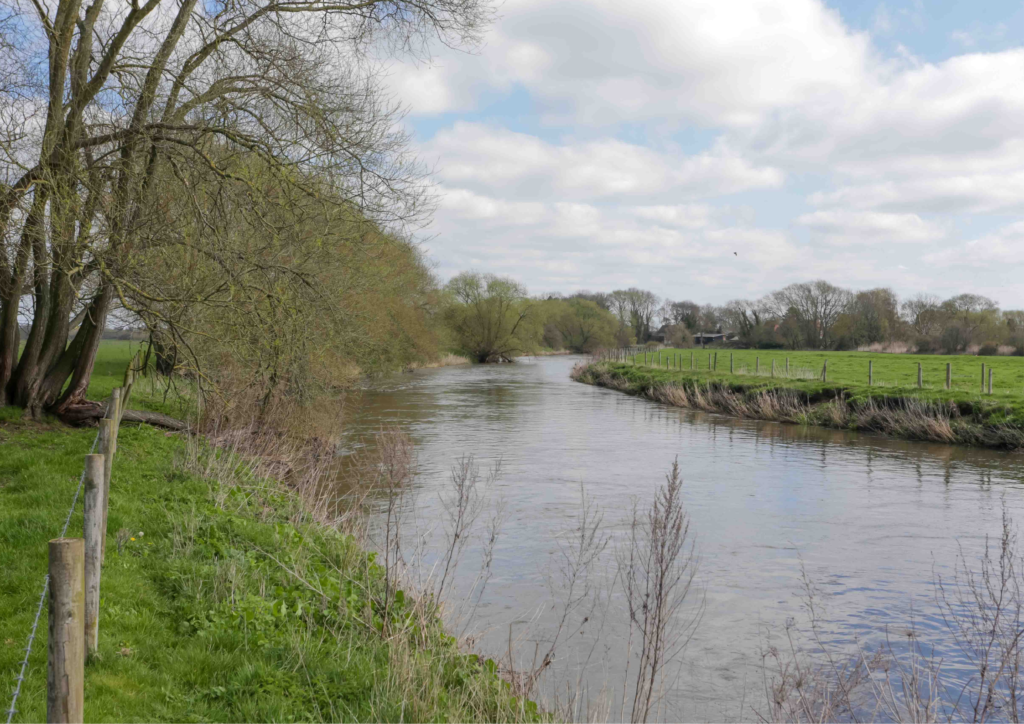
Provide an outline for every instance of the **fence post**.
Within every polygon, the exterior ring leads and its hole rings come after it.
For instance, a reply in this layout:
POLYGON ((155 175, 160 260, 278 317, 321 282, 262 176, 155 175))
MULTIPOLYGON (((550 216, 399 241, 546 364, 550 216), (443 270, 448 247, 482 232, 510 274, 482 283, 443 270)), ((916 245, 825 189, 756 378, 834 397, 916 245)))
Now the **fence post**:
POLYGON ((951 390, 951 363, 947 362, 946 367, 946 382, 945 386, 946 390, 951 390))
POLYGON ((117 420, 104 418, 100 423, 100 452, 104 456, 102 521, 101 540, 101 559, 105 557, 105 548, 112 473, 112 463, 116 452, 117 442, 117 420))
POLYGON ((755 374, 759 374, 759 356, 755 356, 755 374))
POLYGON ((822 376, 822 380, 823 382, 827 382, 827 357, 824 361, 823 365, 822 376))
POLYGON ((714 354, 714 371, 717 371, 717 350, 714 354))
POLYGON ((712 370, 712 355, 710 352, 708 355, 708 371, 711 372, 712 370))
POLYGON ((771 363, 771 377, 774 378, 775 376, 775 362, 774 358, 772 358, 771 363))
POLYGON ((692 371, 694 368, 694 354, 695 353, 691 352, 690 363, 690 370, 692 371))
POLYGON ((991 395, 993 391, 993 371, 990 365, 988 371, 988 394, 991 395))
POLYGON ((100 454, 90 454, 85 457, 85 487, 83 528, 85 557, 84 564, 85 586, 85 617, 84 621, 86 654, 95 654, 98 647, 98 629, 102 551, 103 516, 105 505, 104 494, 104 456, 100 454))
POLYGON ((79 538, 57 538, 49 541, 49 624, 47 682, 47 722, 82 723, 84 718, 84 662, 85 658, 84 635, 84 541, 79 538))
POLYGON ((869 360, 868 377, 868 385, 869 387, 873 386, 873 360, 869 360))
POLYGON ((786 361, 786 372, 787 376, 789 375, 790 371, 789 359, 787 356, 786 361))
POLYGON ((922 364, 918 361, 918 366, 917 385, 919 389, 923 387, 923 379, 922 364))
POLYGON ((981 365, 981 391, 983 395, 985 391, 985 365, 983 362, 981 365))
POLYGON ((734 374, 734 364, 733 353, 730 353, 730 374, 734 374))

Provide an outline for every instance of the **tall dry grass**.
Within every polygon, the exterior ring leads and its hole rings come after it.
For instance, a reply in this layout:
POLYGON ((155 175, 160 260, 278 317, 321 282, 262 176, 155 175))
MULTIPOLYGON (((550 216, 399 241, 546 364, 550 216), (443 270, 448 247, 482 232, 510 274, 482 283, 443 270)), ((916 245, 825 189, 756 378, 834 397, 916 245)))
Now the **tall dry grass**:
POLYGON ((814 424, 832 428, 871 431, 913 440, 1012 449, 1024 448, 1024 430, 1011 425, 988 424, 980 422, 965 414, 952 402, 929 401, 914 397, 876 397, 853 399, 842 396, 822 401, 812 401, 799 391, 783 388, 746 390, 733 388, 724 382, 688 380, 678 384, 661 384, 637 387, 623 376, 613 373, 605 365, 581 363, 573 369, 572 376, 575 380, 645 397, 665 404, 746 418, 798 424, 814 424))

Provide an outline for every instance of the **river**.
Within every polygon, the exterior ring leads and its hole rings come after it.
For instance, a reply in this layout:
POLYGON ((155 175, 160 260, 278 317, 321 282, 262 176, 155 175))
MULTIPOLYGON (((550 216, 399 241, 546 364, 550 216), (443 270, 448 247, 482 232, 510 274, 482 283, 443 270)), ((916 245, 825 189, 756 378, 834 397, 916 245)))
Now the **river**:
MULTIPOLYGON (((968 559, 978 558, 987 536, 998 536, 1003 508, 1018 522, 1024 508, 1024 459, 1020 454, 895 440, 875 435, 743 420, 675 408, 569 380, 574 357, 527 358, 515 364, 425 370, 385 380, 349 405, 347 448, 363 446, 382 425, 403 428, 415 443, 418 472, 405 503, 429 558, 441 543, 439 497, 457 457, 472 453, 483 468, 501 458, 501 475, 482 492, 490 509, 503 500, 506 519, 495 549, 493 573, 465 630, 477 633, 476 649, 497 658, 507 651, 511 624, 519 655, 529 660, 553 628, 559 613, 556 576, 560 542, 576 528, 581 485, 602 511, 609 534, 620 535, 633 498, 649 502, 676 457, 684 477, 684 495, 700 557, 698 577, 706 608, 692 640, 668 676, 660 718, 690 721, 750 720, 763 696, 761 649, 780 640, 787 622, 805 623, 803 570, 817 592, 826 644, 838 650, 871 649, 912 622, 918 636, 948 660, 943 669, 955 671, 960 664, 936 605, 934 576, 950 577, 960 546, 968 559)), ((620 594, 615 594, 605 610, 559 651, 545 686, 548 699, 581 680, 592 703, 611 700, 607 718, 618 719, 627 627, 620 594)), ((456 580, 456 597, 468 598, 479 576, 485 511, 456 580)), ((611 548, 595 575, 613 580, 611 548)))

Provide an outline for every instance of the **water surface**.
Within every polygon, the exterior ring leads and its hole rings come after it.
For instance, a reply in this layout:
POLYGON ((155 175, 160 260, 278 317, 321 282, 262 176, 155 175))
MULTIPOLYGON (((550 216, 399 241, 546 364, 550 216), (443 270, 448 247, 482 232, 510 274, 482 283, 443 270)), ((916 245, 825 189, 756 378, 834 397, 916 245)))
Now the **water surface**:
MULTIPOLYGON (((769 634, 777 638, 788 620, 804 621, 802 570, 822 593, 829 644, 870 648, 912 620, 922 640, 931 640, 948 658, 947 672, 958 666, 936 608, 933 577, 950 574, 960 545, 970 558, 979 555, 987 535, 998 534, 1004 504, 1016 521, 1021 517, 1024 462, 1020 454, 895 440, 875 435, 743 420, 679 409, 570 381, 573 357, 526 359, 518 364, 446 368, 396 377, 363 394, 350 410, 350 448, 365 444, 382 425, 396 425, 411 435, 417 450, 418 474, 409 493, 410 512, 429 552, 439 546, 440 493, 458 456, 474 454, 483 467, 500 458, 503 474, 485 493, 491 504, 503 499, 508 517, 494 555, 493 574, 469 625, 480 634, 478 649, 498 657, 508 648, 509 629, 528 640, 519 647, 530 658, 536 641, 549 636, 557 615, 550 583, 560 538, 576 527, 581 483, 602 509, 609 532, 620 532, 632 500, 649 501, 676 457, 683 471, 685 497, 701 557, 699 578, 706 595, 706 610, 696 634, 671 677, 661 716, 671 720, 749 720, 761 694, 760 652, 769 634)), ((547 685, 564 688, 582 670, 592 696, 604 687, 613 700, 618 694, 625 662, 625 615, 616 596, 597 628, 592 623, 561 654, 547 685)), ((474 538, 456 582, 462 596, 472 589, 479 571, 479 541, 474 538)))

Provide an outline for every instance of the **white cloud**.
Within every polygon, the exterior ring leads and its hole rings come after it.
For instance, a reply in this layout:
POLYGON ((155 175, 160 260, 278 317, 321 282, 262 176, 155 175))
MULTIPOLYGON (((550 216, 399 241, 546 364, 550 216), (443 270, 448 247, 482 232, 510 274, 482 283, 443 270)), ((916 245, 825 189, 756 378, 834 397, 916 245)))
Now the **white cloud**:
POLYGON ((957 246, 925 256, 925 261, 934 265, 943 267, 985 269, 998 269, 1003 272, 1013 272, 1020 279, 1020 274, 1024 272, 1024 221, 1013 223, 1003 227, 992 233, 957 246))
MULTIPOLYGON (((527 281, 533 268, 544 270, 547 285, 572 281, 596 288, 601 277, 635 284, 667 278, 689 264, 686 275, 705 285, 735 286, 738 295, 821 274, 843 282, 888 283, 910 291, 963 284, 943 259, 961 257, 966 215, 1024 213, 1024 74, 1024 49, 983 52, 999 32, 969 25, 956 38, 972 45, 972 52, 929 63, 901 48, 884 58, 867 33, 853 31, 820 0, 657 0, 636 4, 599 0, 507 0, 479 55, 440 51, 435 67, 395 66, 392 87, 421 115, 478 109, 485 98, 518 105, 509 116, 523 128, 548 127, 543 134, 510 131, 499 118, 506 105, 488 108, 487 123, 460 120, 442 128, 418 150, 437 166, 444 200, 437 222, 448 266, 473 257, 522 269, 527 281), (749 212, 741 222, 722 209, 737 192, 749 212), (805 229, 812 243, 801 245, 780 229, 805 229), (676 145, 678 137, 708 139, 697 147, 676 145), (933 252, 922 266, 919 249, 926 243, 933 252), (756 228, 754 218, 770 219, 774 228, 756 228)), ((923 5, 899 9, 880 4, 873 18, 874 32, 895 36, 906 29, 922 30, 923 5)), ((1006 256, 1021 239, 1005 234, 977 239, 1006 256)))
MULTIPOLYGON (((816 0, 738 0, 728 3, 717 0, 650 0, 644 3, 625 4, 608 0, 508 0, 500 9, 501 18, 478 56, 441 51, 435 71, 441 83, 460 89, 485 84, 502 89, 521 83, 537 98, 547 116, 598 125, 671 115, 712 124, 749 125, 771 109, 800 102, 830 89, 858 87, 869 64, 870 42, 866 34, 849 32, 837 14, 816 0)), ((401 78, 404 74, 421 75, 421 70, 410 65, 394 68, 395 88, 415 89, 401 78)), ((441 95, 454 99, 460 96, 454 92, 441 95)), ((423 112, 437 112, 433 103, 423 112)))
POLYGON ((947 231, 944 225, 928 221, 913 213, 885 213, 868 211, 827 210, 804 214, 797 218, 797 223, 810 229, 814 235, 829 244, 843 246, 901 243, 920 243, 931 242, 944 237, 947 231))
POLYGON ((564 198, 593 198, 682 193, 692 196, 723 194, 759 188, 779 188, 783 182, 783 174, 776 168, 754 166, 723 146, 695 155, 688 155, 675 151, 660 151, 610 138, 556 145, 534 136, 485 125, 460 121, 442 131, 420 148, 426 158, 437 159, 439 177, 446 183, 501 192, 514 197, 551 198, 552 193, 564 198))

